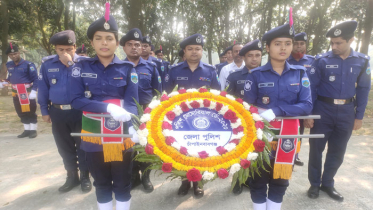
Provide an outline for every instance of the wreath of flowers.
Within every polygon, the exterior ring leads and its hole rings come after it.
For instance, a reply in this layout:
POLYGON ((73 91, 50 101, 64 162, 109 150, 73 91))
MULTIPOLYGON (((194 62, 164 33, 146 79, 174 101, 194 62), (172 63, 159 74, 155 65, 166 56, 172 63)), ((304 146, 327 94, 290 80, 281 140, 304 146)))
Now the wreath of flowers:
POLYGON ((248 104, 241 99, 228 94, 224 91, 203 88, 187 90, 183 89, 176 91, 177 87, 168 96, 165 92, 160 96, 154 98, 147 108, 142 112, 140 112, 141 118, 137 126, 140 146, 134 147, 139 153, 135 159, 141 162, 150 162, 151 164, 148 169, 162 170, 163 173, 171 173, 169 177, 178 178, 176 177, 187 178, 189 181, 198 182, 202 185, 217 178, 226 179, 230 174, 233 175, 232 188, 238 180, 243 185, 247 178, 254 175, 254 171, 258 173, 258 168, 263 166, 263 161, 269 162, 270 145, 268 143, 267 138, 269 131, 269 124, 259 116, 257 108, 248 104), (178 143, 172 135, 172 121, 178 116, 193 109, 199 108, 206 108, 210 110, 214 110, 225 119, 230 121, 232 132, 231 140, 224 146, 220 146, 213 150, 204 151, 189 150, 178 143))

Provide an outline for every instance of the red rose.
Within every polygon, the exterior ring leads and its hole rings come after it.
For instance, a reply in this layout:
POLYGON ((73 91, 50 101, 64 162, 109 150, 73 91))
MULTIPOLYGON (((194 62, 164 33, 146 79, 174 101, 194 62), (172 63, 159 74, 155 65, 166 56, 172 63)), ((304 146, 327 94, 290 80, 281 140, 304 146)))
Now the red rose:
POLYGON ((225 91, 221 91, 220 95, 226 97, 227 92, 225 91))
POLYGON ((201 180, 202 179, 202 175, 199 170, 198 170, 194 168, 192 169, 190 169, 186 174, 187 179, 192 182, 197 182, 201 180))
POLYGON ((238 132, 243 132, 244 130, 245 129, 241 126, 238 127, 234 129, 233 128, 233 133, 236 134, 240 133, 238 132))
POLYGON ((172 172, 172 163, 163 163, 162 168, 162 170, 164 173, 168 173, 172 172))
POLYGON ((189 108, 185 102, 182 102, 180 105, 181 108, 183 112, 185 112, 189 111, 189 108))
POLYGON ((236 101, 242 104, 243 102, 244 101, 240 98, 236 98, 236 101))
POLYGON ((224 179, 228 177, 229 176, 229 172, 225 169, 219 169, 217 172, 218 177, 222 179, 224 179))
POLYGON ((176 141, 174 137, 170 136, 166 137, 166 140, 165 141, 167 145, 172 146, 170 145, 176 141))
POLYGON ((238 117, 237 117, 233 119, 230 119, 231 123, 236 123, 238 119, 238 117))
POLYGON ((239 144, 240 140, 241 139, 236 139, 232 140, 228 143, 235 143, 237 146, 239 144))
POLYGON ((263 152, 263 151, 265 147, 265 142, 261 140, 257 139, 258 140, 255 140, 253 144, 255 149, 255 151, 259 152, 263 152))
POLYGON ((257 129, 261 128, 259 129, 263 129, 265 124, 261 121, 257 121, 256 123, 255 121, 255 126, 257 129))
POLYGON ((205 151, 200 151, 202 152, 198 152, 198 153, 201 159, 202 158, 203 159, 209 157, 209 154, 205 151))
POLYGON ((184 155, 187 155, 188 153, 187 148, 181 146, 180 149, 180 153, 184 155))
POLYGON ((144 123, 142 123, 139 127, 140 130, 144 130, 146 128, 146 124, 144 123))
POLYGON ((245 159, 241 159, 240 164, 243 169, 249 168, 251 164, 251 162, 249 160, 245 159))
POLYGON ((144 110, 144 114, 149 114, 151 111, 152 110, 148 107, 144 110))
POLYGON ((210 107, 211 101, 206 99, 204 99, 203 102, 204 107, 210 107))
POLYGON ((179 94, 181 94, 186 93, 186 89, 182 89, 178 90, 179 94))
POLYGON ((199 91, 200 93, 207 92, 208 92, 208 90, 204 88, 200 88, 199 91))
POLYGON ((174 112, 172 111, 170 111, 166 113, 167 118, 171 121, 173 121, 176 116, 174 112))
POLYGON ((251 106, 249 110, 251 113, 257 113, 258 115, 258 109, 256 108, 257 107, 251 106))
POLYGON ((191 106, 195 109, 200 107, 200 104, 196 101, 192 101, 194 102, 190 103, 190 107, 191 106))
POLYGON ((223 106, 223 104, 218 102, 216 104, 216 109, 215 107, 216 111, 220 111, 223 106))
POLYGON ((154 150, 152 145, 151 144, 147 144, 145 148, 145 152, 150 155, 153 155, 154 154, 154 150))
POLYGON ((220 146, 216 148, 217 152, 221 155, 225 154, 227 151, 223 146, 220 146))
POLYGON ((161 97, 161 101, 164 101, 169 100, 169 97, 165 94, 164 93, 161 97))
POLYGON ((226 119, 228 119, 228 120, 236 118, 236 113, 231 110, 228 110, 224 115, 223 117, 226 119))
POLYGON ((172 125, 165 121, 162 123, 162 129, 165 129, 172 130, 172 125))

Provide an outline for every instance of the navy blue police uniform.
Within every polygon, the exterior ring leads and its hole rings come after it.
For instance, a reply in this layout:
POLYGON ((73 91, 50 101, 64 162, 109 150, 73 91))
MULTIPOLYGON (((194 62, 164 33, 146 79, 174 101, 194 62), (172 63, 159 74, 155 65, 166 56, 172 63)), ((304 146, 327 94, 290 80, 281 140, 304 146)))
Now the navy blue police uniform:
POLYGON ((87 54, 87 49, 84 44, 80 47, 78 49, 77 47, 76 54, 87 54))

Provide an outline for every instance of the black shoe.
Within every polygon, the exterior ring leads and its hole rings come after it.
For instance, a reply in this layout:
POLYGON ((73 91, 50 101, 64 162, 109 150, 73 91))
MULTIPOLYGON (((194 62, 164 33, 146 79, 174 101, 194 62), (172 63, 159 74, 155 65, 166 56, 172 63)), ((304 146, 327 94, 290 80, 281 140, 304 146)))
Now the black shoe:
POLYGON ((24 130, 22 134, 18 135, 17 138, 21 138, 28 137, 30 134, 30 130, 24 130))
POLYGON ((80 171, 80 180, 81 188, 83 192, 87 192, 91 191, 92 187, 92 183, 91 183, 89 175, 89 171, 88 170, 86 171, 80 171))
POLYGON ((155 189, 154 188, 150 180, 149 175, 151 171, 152 170, 148 170, 142 174, 142 176, 141 180, 143 187, 144 185, 144 190, 147 192, 151 192, 155 189))
POLYGON ((139 171, 134 172, 136 173, 132 173, 131 182, 131 190, 135 188, 141 184, 141 181, 139 171))
POLYGON ((243 189, 242 185, 240 185, 238 179, 233 189, 233 193, 237 195, 238 195, 242 193, 243 189))
POLYGON ((33 138, 37 137, 37 131, 35 130, 30 130, 29 134, 29 138, 33 138))
POLYGON ((344 197, 339 193, 338 193, 334 187, 331 187, 321 186, 320 189, 325 192, 333 199, 339 201, 343 201, 344 199, 344 197))
POLYGON ((182 196, 186 195, 191 187, 191 185, 189 181, 188 180, 184 180, 183 182, 182 180, 182 183, 178 191, 178 195, 182 195, 182 196))
POLYGON ((319 197, 319 193, 320 187, 318 186, 312 186, 312 184, 307 193, 309 198, 314 199, 318 198, 319 197))
POLYGON ((61 192, 67 192, 69 191, 80 184, 78 173, 78 171, 68 171, 67 174, 67 178, 65 184, 58 189, 61 192))
POLYGON ((305 164, 298 158, 296 158, 294 162, 294 164, 299 166, 303 166, 305 164))
POLYGON ((198 197, 202 197, 204 194, 204 190, 198 186, 198 182, 193 182, 194 194, 194 195, 198 197))

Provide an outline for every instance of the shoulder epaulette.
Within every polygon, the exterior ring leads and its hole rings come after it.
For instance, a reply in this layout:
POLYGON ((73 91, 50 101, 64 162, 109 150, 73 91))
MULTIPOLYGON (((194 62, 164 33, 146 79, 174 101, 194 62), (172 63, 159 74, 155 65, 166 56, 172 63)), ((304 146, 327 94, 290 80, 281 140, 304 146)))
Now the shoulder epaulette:
POLYGON ((56 54, 54 55, 47 56, 42 58, 42 63, 43 63, 48 60, 55 58, 57 55, 56 54))

